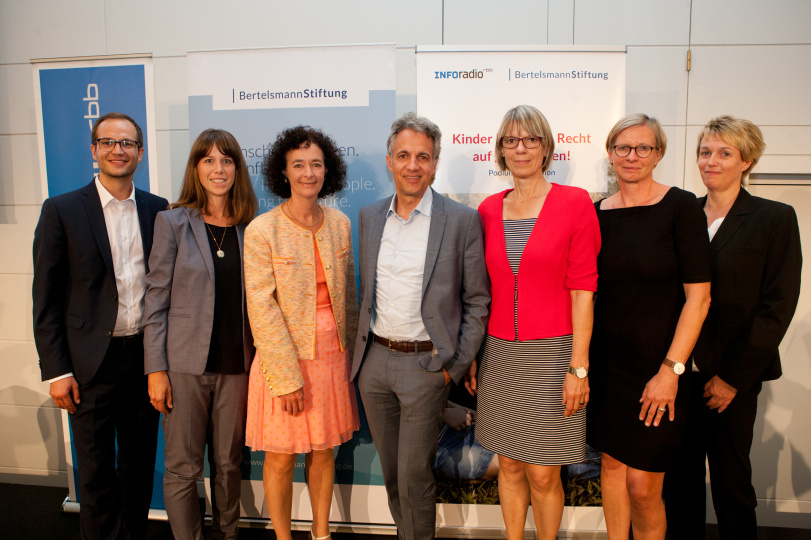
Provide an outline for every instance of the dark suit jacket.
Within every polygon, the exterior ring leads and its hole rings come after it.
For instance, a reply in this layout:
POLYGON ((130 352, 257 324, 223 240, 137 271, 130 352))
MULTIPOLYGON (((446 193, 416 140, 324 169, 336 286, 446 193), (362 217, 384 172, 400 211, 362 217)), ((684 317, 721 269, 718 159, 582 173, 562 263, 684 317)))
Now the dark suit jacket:
MULTIPOLYGON (((711 377, 716 375, 738 390, 749 391, 757 382, 776 379, 782 374, 778 347, 793 317, 799 299, 802 257, 798 222, 793 207, 777 202, 752 196, 743 188, 711 243, 712 269, 712 303, 693 355, 699 368, 711 377)), ((705 197, 697 200, 704 207, 705 197)))
MULTIPOLYGON (((177 208, 159 213, 155 222, 154 248, 150 256, 144 314, 145 374, 164 370, 197 375, 203 375, 207 364, 213 328, 215 301, 215 286, 214 263, 209 245, 207 228, 199 212, 190 208, 177 208)), ((243 274, 242 284, 242 317, 244 364, 245 371, 249 373, 255 350, 247 314, 243 274)), ((246 225, 237 225, 236 229, 240 252, 226 256, 239 256, 242 262, 243 239, 246 225)))
MULTIPOLYGON (((477 353, 484 335, 489 312, 490 294, 489 279, 485 264, 481 221, 477 211, 434 192, 428 242, 423 279, 421 311, 423 322, 437 352, 423 368, 429 371, 439 371, 445 367, 455 382, 459 382, 477 353)), ((359 213, 359 242, 360 302, 358 331, 352 367, 351 379, 357 376, 367 348, 371 343, 368 337, 376 287, 376 273, 379 250, 387 213, 392 199, 386 198, 362 208, 359 213)))
MULTIPOLYGON (((80 385, 89 382, 97 371, 107 351, 117 317, 118 299, 111 249, 101 204, 95 182, 78 190, 47 199, 43 204, 33 243, 34 272, 33 296, 34 336, 40 360, 42 380, 47 380, 72 372, 80 385)), ((150 257, 155 215, 169 205, 165 199, 135 188, 135 195, 145 261, 150 257)))

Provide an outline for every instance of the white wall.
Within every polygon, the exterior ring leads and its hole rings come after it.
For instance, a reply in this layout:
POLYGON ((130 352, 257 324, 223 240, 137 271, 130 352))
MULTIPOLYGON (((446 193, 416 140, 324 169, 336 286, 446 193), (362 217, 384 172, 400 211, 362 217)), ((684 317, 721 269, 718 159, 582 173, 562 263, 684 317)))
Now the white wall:
MULTIPOLYGON (((230 5, 202 0, 121 2, 113 0, 5 0, 0 3, 0 254, 0 434, 0 480, 66 485, 61 416, 53 409, 45 384, 40 382, 31 326, 31 244, 42 198, 38 164, 31 59, 150 52, 154 59, 159 180, 161 193, 171 199, 177 194, 188 150, 186 52, 190 50, 321 44, 395 42, 397 46, 397 114, 416 108, 415 45, 560 44, 627 45, 627 113, 645 112, 661 119, 669 139, 669 150, 658 171, 658 180, 702 192, 693 157, 696 130, 712 116, 727 113, 749 118, 763 127, 769 147, 757 173, 800 174, 789 181, 811 184, 811 100, 807 97, 811 62, 811 3, 806 0, 673 0, 654 2, 647 0, 513 0, 505 4, 486 0, 413 0, 408 3, 358 0, 286 3, 245 0, 230 5), (687 50, 692 48, 692 71, 686 72, 687 50)), ((811 296, 804 294, 798 315, 783 345, 786 358, 783 380, 765 386, 754 446, 756 483, 763 523, 811 527, 811 436, 802 417, 811 407, 809 352, 811 345, 811 296)), ((756 187, 760 192, 811 207, 811 188, 794 185, 784 189, 756 187)), ((803 236, 811 243, 811 222, 803 220, 803 236)))

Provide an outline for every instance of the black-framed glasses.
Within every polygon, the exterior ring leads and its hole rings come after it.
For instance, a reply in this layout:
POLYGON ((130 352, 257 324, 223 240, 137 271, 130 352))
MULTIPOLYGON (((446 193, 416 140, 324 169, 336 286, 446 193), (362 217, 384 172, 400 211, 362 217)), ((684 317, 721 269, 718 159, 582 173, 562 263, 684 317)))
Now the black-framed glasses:
POLYGON ((541 145, 543 137, 539 136, 529 136, 521 138, 521 137, 505 136, 501 138, 501 147, 510 149, 517 148, 519 142, 523 142, 524 147, 528 149, 533 149, 538 147, 541 145))
POLYGON ((636 153, 637 157, 644 158, 649 157, 654 150, 658 150, 658 148, 645 145, 632 146, 626 145, 614 145, 612 148, 617 156, 622 157, 627 157, 633 149, 636 153))
POLYGON ((120 145, 121 149, 127 151, 137 150, 140 146, 138 142, 130 139, 115 140, 111 138, 99 138, 94 141, 99 147, 105 150, 111 151, 115 148, 116 144, 120 145))

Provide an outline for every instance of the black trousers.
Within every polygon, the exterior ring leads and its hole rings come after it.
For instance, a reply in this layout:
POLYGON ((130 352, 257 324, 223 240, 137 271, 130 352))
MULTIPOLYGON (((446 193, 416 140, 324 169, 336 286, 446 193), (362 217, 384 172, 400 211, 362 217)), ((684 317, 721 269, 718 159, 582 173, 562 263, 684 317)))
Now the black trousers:
POLYGON ((70 416, 77 458, 80 512, 80 531, 83 539, 144 538, 146 532, 149 507, 151 501, 158 432, 159 413, 149 403, 146 377, 143 373, 143 335, 124 338, 113 338, 98 372, 88 384, 80 384, 80 402, 75 413, 70 416))
POLYGON ((686 428, 682 448, 674 457, 673 466, 666 472, 663 491, 667 515, 668 533, 670 540, 700 540, 705 538, 706 514, 706 462, 709 466, 713 503, 718 520, 720 539, 755 540, 757 533, 755 509, 757 503, 752 481, 752 469, 749 455, 753 438, 753 431, 757 410, 757 399, 763 383, 759 383, 749 392, 739 392, 722 414, 707 408, 702 388, 709 379, 704 373, 693 373, 691 378, 690 403, 686 428))

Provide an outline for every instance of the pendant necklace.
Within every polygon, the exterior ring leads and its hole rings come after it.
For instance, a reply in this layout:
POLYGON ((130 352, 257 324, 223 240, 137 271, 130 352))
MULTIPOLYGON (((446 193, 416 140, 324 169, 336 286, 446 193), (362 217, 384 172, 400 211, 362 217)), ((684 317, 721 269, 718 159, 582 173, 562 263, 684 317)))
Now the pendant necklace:
POLYGON ((224 238, 227 231, 227 227, 224 227, 223 235, 221 241, 218 243, 209 226, 206 222, 206 226, 215 244, 218 249, 216 253, 219 258, 224 258, 225 254, 222 249, 222 245, 224 241, 224 238))

